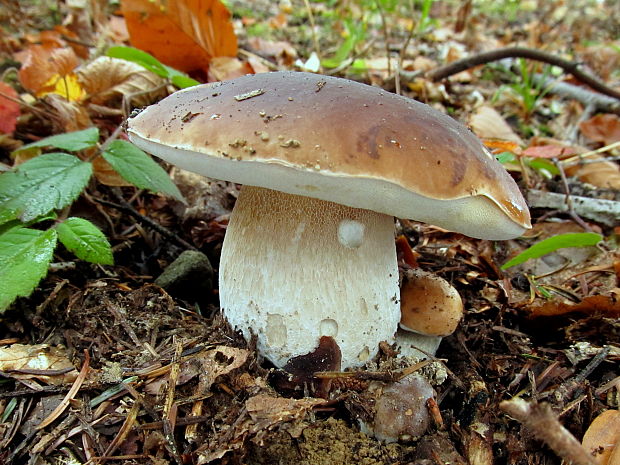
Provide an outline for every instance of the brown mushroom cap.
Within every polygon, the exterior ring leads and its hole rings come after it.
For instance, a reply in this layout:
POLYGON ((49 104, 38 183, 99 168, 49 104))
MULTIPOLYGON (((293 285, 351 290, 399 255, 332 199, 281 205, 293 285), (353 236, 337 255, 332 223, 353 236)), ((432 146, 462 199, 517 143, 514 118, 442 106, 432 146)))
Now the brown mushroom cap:
POLYGON ((517 236, 530 227, 529 211, 514 181, 474 135, 461 124, 422 103, 353 81, 307 73, 275 72, 248 76, 212 85, 201 85, 177 92, 129 120, 128 131, 131 141, 143 149, 181 167, 210 177, 312 197, 400 217, 420 220, 479 238, 504 239, 517 236))
POLYGON ((446 336, 454 332, 463 314, 463 304, 460 296, 456 289, 441 277, 418 269, 412 269, 405 272, 401 289, 401 315, 400 326, 404 329, 430 336, 446 336))

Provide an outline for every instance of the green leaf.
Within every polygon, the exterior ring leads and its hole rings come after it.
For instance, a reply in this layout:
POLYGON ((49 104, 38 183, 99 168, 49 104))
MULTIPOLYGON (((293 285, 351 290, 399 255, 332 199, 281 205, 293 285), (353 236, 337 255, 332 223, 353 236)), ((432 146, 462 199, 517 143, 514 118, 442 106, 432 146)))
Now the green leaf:
POLYGON ((92 174, 92 163, 85 162, 74 156, 63 153, 48 153, 29 160, 18 167, 16 171, 7 172, 0 175, 0 224, 18 218, 23 222, 27 222, 56 209, 64 208, 77 198, 84 188, 92 174))
POLYGON ((57 234, 54 229, 43 231, 21 227, 11 228, 0 236, 0 311, 4 310, 18 297, 24 297, 29 295, 40 281, 46 274, 56 246, 57 234))
POLYGON ((109 265, 113 265, 113 257, 111 247, 106 237, 96 226, 86 219, 71 217, 56 226, 58 237, 61 242, 67 249, 75 254, 80 259, 93 263, 109 265))
POLYGON ((123 178, 137 187, 147 189, 151 191, 165 193, 183 202, 185 201, 181 193, 165 171, 143 151, 137 147, 126 141, 116 140, 111 143, 102 155, 123 178))
POLYGON ((592 233, 567 233, 557 235, 543 240, 533 245, 501 266, 501 270, 517 265, 534 258, 538 258, 561 248, 576 247, 583 247, 594 246, 604 239, 600 234, 592 233))
POLYGON ((55 135, 24 146, 19 149, 19 151, 27 148, 38 147, 45 147, 49 146, 70 151, 79 151, 96 145, 99 139, 99 130, 95 126, 84 130, 55 135))
POLYGON ((516 156, 511 152, 506 151, 495 155, 495 156, 497 160, 498 161, 502 164, 508 163, 512 163, 516 162, 516 156))
POLYGON ((184 73, 161 63, 154 57, 148 53, 132 47, 118 46, 113 46, 107 50, 106 55, 112 57, 126 60, 140 65, 157 75, 171 80, 176 87, 183 88, 194 86, 199 84, 199 82, 191 78, 184 73))

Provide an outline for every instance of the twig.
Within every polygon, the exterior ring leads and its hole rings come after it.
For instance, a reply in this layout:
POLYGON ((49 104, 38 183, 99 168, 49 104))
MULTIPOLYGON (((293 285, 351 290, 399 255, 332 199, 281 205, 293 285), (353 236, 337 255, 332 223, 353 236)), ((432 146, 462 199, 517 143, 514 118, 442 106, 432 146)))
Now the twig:
POLYGON ((36 430, 41 430, 50 424, 58 418, 69 405, 70 401, 74 398, 85 380, 89 370, 90 360, 90 356, 87 350, 84 351, 85 359, 81 371, 69 391, 58 406, 52 411, 53 412, 36 426, 36 430))
POLYGON ((304 0, 304 3, 307 10, 311 28, 311 32, 313 41, 314 50, 319 60, 319 71, 322 72, 322 65, 320 64, 322 60, 321 58, 322 56, 318 39, 316 32, 315 22, 313 13, 310 5, 308 0, 304 0))
POLYGON ((565 381, 553 392, 553 396, 558 403, 563 403, 568 397, 572 395, 579 386, 582 385, 589 375, 606 359, 609 354, 611 349, 609 346, 605 346, 601 351, 592 358, 585 368, 578 373, 574 378, 565 381))
POLYGON ((380 17, 381 21, 385 44, 387 64, 387 72, 389 76, 391 73, 391 61, 389 43, 389 31, 388 29, 384 11, 381 5, 381 0, 375 0, 375 4, 379 12, 380 17))
MULTIPOLYGON (((612 227, 618 224, 620 217, 620 202, 612 200, 598 199, 587 197, 573 195, 571 198, 574 211, 578 215, 612 227)), ((543 191, 534 189, 528 189, 527 194, 527 199, 528 203, 531 208, 547 208, 557 210, 563 212, 567 211, 564 194, 543 191)))
POLYGON ((565 203, 568 212, 575 222, 581 226, 584 230, 588 232, 592 232, 592 230, 575 211, 572 200, 570 189, 566 175, 562 166, 556 156, 552 160, 554 164, 558 170, 560 174, 565 195, 565 203))
POLYGON ((541 74, 534 74, 532 77, 534 83, 541 88, 545 88, 548 93, 554 94, 562 97, 579 101, 586 107, 594 107, 596 110, 613 113, 620 114, 620 101, 614 98, 592 91, 587 88, 578 86, 564 82, 560 82, 553 78, 544 76, 541 74))
POLYGON ((596 465, 596 462, 581 445, 578 441, 559 421, 549 405, 545 403, 540 404, 528 402, 519 398, 513 398, 513 399, 501 402, 499 407, 505 412, 520 422, 528 429, 539 439, 543 441, 562 459, 574 465, 596 465))
POLYGON ((426 76, 433 81, 437 81, 460 72, 476 66, 507 58, 526 58, 550 64, 559 67, 593 89, 603 94, 620 100, 620 92, 609 87, 595 77, 583 71, 580 63, 566 60, 549 53, 538 50, 521 47, 506 47, 470 56, 435 69, 428 72, 426 76))
POLYGON ((123 204, 116 203, 105 200, 92 197, 93 200, 103 205, 117 209, 126 213, 133 217, 133 218, 155 230, 163 236, 175 242, 181 247, 189 250, 198 251, 198 249, 171 231, 153 220, 141 214, 136 210, 125 202, 120 195, 117 196, 123 204))

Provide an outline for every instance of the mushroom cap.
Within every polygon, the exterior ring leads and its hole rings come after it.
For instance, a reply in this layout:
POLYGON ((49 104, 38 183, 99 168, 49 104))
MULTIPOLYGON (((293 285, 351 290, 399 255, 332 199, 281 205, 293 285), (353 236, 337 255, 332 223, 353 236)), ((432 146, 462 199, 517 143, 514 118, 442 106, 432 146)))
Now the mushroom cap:
POLYGON ((274 72, 240 77, 230 81, 193 87, 177 92, 143 111, 128 122, 129 139, 140 148, 180 167, 213 178, 278 190, 371 210, 398 217, 419 220, 478 238, 505 239, 518 236, 531 227, 528 208, 515 182, 473 134, 460 123, 422 103, 367 85, 344 79, 300 72, 274 72))
POLYGON ((401 289, 401 317, 400 324, 401 328, 429 336, 447 336, 454 332, 463 315, 463 302, 458 292, 452 285, 442 278, 431 273, 418 269, 410 269, 405 272, 401 289))

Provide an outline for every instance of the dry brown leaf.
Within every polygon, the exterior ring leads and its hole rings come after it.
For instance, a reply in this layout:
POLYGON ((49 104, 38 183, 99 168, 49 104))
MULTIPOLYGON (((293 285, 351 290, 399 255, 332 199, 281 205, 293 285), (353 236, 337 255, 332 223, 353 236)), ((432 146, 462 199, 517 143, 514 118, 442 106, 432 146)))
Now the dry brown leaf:
POLYGON ((7 347, 0 347, 0 371, 3 371, 7 376, 18 379, 36 379, 48 384, 57 385, 71 383, 76 379, 78 372, 66 356, 65 349, 44 344, 33 345, 13 344, 7 347), (53 374, 45 374, 45 371, 51 371, 53 374))
POLYGON ((122 10, 131 39, 132 45, 153 55, 165 64, 185 72, 199 71, 206 72, 213 57, 229 56, 234 57, 237 53, 237 41, 230 18, 230 13, 219 0, 178 0, 174 1, 156 0, 121 0, 122 10))
POLYGON ((296 49, 288 42, 284 41, 272 41, 257 37, 248 38, 248 44, 253 51, 259 53, 261 56, 273 58, 279 66, 285 66, 290 67, 298 56, 296 49))
POLYGON ((582 445, 594 458, 597 464, 602 465, 620 465, 620 411, 616 410, 606 410, 596 417, 590 425, 585 433, 582 441, 582 445))
POLYGON ((596 142, 600 142, 607 145, 620 141, 620 117, 614 114, 599 114, 579 124, 582 134, 589 139, 596 142))
POLYGON ((54 128, 53 134, 65 132, 70 132, 85 129, 94 126, 92 122, 85 106, 74 102, 70 102, 58 95, 54 94, 45 95, 44 102, 51 114, 50 119, 54 128))
POLYGON ((233 79, 248 74, 252 74, 253 70, 247 62, 234 57, 215 57, 211 59, 208 75, 209 75, 209 81, 223 81, 233 79))
POLYGON ((522 151, 522 155, 525 156, 535 158, 556 158, 560 159, 567 156, 572 155, 576 153, 575 149, 568 146, 563 146, 551 144, 549 145, 533 145, 527 148, 522 151))
POLYGON ((16 54, 16 59, 22 63, 19 73, 19 77, 21 84, 35 94, 39 96, 54 89, 59 78, 68 77, 77 66, 79 61, 74 51, 70 47, 60 48, 53 48, 40 45, 31 45, 22 52, 16 54))
POLYGON ((469 120, 469 124, 478 137, 485 139, 496 139, 515 143, 519 145, 523 145, 523 141, 512 129, 500 114, 494 108, 484 105, 478 108, 472 115, 469 120))
POLYGON ((318 405, 325 404, 326 400, 307 397, 300 399, 293 399, 280 397, 276 397, 266 394, 259 394, 247 400, 245 403, 246 408, 251 418, 256 424, 256 429, 264 429, 276 424, 303 417, 309 410, 318 405))
POLYGON ((597 313, 609 318, 620 318, 620 288, 614 288, 606 295, 595 295, 586 297, 580 302, 575 304, 571 304, 555 301, 548 301, 541 305, 533 305, 527 307, 530 312, 530 317, 540 317, 557 316, 572 313, 579 313, 589 315, 597 313))
POLYGON ((93 172, 98 181, 104 185, 116 187, 122 187, 131 186, 132 184, 122 178, 118 172, 112 168, 112 167, 106 160, 101 157, 97 157, 92 161, 93 172))
POLYGON ((111 106, 119 106, 122 97, 132 96, 132 103, 137 106, 144 106, 150 104, 156 99, 165 95, 165 79, 147 70, 138 64, 116 58, 106 57, 100 57, 87 65, 80 68, 77 72, 80 84, 88 94, 89 99, 92 103, 111 106))
POLYGON ((607 161, 600 155, 588 156, 588 164, 570 166, 565 169, 566 175, 578 177, 581 181, 603 188, 620 189, 620 166, 616 163, 611 161, 607 161), (592 163, 593 160, 600 160, 600 161, 592 163))

